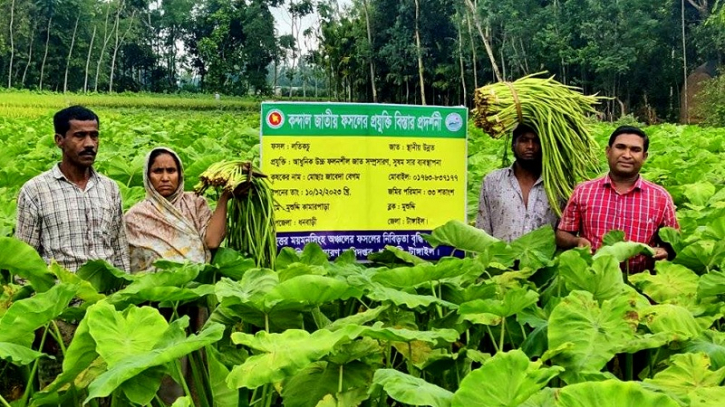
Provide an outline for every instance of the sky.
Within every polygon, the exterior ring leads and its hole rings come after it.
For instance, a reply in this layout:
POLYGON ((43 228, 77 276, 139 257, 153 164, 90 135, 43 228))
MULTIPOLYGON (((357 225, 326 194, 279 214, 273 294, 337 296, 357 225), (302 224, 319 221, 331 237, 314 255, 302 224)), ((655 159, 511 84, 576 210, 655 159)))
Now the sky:
MULTIPOLYGON (((272 13, 275 19, 275 25, 279 35, 289 34, 291 31, 291 20, 288 12, 283 8, 272 8, 272 13)), ((317 18, 316 15, 311 15, 303 19, 300 33, 301 33, 315 23, 317 18)), ((341 9, 346 6, 352 4, 352 0, 336 0, 341 9)), ((302 49, 305 50, 315 47, 316 43, 311 43, 305 44, 303 39, 302 49)))

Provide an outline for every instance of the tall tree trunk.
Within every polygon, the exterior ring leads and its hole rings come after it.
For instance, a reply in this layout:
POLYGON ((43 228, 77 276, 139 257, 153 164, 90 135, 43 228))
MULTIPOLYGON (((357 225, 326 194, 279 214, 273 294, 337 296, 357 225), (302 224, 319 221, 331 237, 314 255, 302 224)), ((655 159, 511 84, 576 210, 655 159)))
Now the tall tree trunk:
POLYGON ((458 44, 459 62, 460 68, 461 84, 463 92, 463 101, 462 105, 466 106, 468 102, 467 95, 466 83, 465 78, 465 67, 463 55, 463 47, 462 40, 463 42, 462 27, 462 22, 459 22, 458 33, 458 44))
POLYGON ((522 68, 524 70, 524 74, 527 75, 530 71, 528 61, 528 57, 523 41, 523 39, 519 38, 519 42, 520 42, 523 59, 523 63, 522 68))
POLYGON ((468 30, 470 46, 471 46, 472 60, 473 69, 474 89, 478 89, 478 84, 477 61, 477 54, 474 40, 471 26, 470 17, 467 13, 466 18, 468 30))
POLYGON ((63 93, 67 93, 68 72, 75 41, 77 30, 78 25, 80 17, 80 11, 75 22, 72 38, 67 60, 64 77, 63 93))
POLYGON ((500 72, 494 56, 492 47, 488 38, 485 34, 479 20, 476 8, 471 0, 465 0, 467 6, 473 17, 474 23, 484 44, 487 53, 490 61, 495 78, 499 81, 503 81, 502 76, 500 72))
POLYGON ((44 69, 47 57, 49 45, 50 32, 52 21, 53 16, 51 15, 48 20, 46 40, 45 47, 44 56, 41 65, 40 77, 39 82, 39 90, 43 90, 44 69))
POLYGON ((12 87, 12 71, 14 55, 14 35, 13 30, 14 16, 14 12, 15 0, 12 0, 11 4, 10 13, 9 29, 10 51, 11 51, 10 55, 8 71, 8 81, 7 87, 10 88, 12 87))
POLYGON ((290 75, 289 80, 290 80, 289 87, 288 97, 290 97, 291 98, 293 94, 293 86, 294 74, 294 70, 292 70, 292 75, 290 75))
POLYGON ((505 81, 507 77, 506 68, 506 63, 504 57, 504 50, 506 43, 506 36, 504 33, 500 49, 499 50, 501 61, 502 73, 502 77, 505 81))
MULTIPOLYGON (((702 21, 704 21, 708 18, 709 14, 709 0, 687 0, 692 6, 696 8, 701 17, 702 21)), ((684 3, 683 6, 684 8, 684 3)))
POLYGON ((115 66, 117 55, 118 50, 123 43, 126 36, 132 27, 135 14, 135 10, 134 10, 129 20, 129 24, 126 30, 120 39, 120 42, 118 35, 120 23, 117 19, 116 27, 114 51, 112 57, 110 74, 109 79, 109 93, 113 91, 113 82, 115 66))
POLYGON ((277 87, 278 83, 278 69, 279 69, 278 65, 278 61, 276 57, 275 56, 274 62, 274 66, 273 85, 273 93, 276 96, 277 87))
POLYGON ((421 91, 421 104, 425 106, 426 104, 425 88, 424 75, 424 67, 422 58, 422 54, 420 34, 419 25, 420 13, 419 0, 415 0, 415 34, 416 44, 418 63, 418 70, 419 80, 421 91))
POLYGON ((96 32, 96 27, 94 24, 94 26, 87 56, 87 59, 85 67, 85 72, 84 81, 83 92, 87 94, 87 90, 89 71, 90 59, 92 54, 93 46, 94 41, 96 32))
MULTIPOLYGON (((108 25, 111 3, 112 2, 108 2, 107 10, 105 19, 104 28, 104 40, 100 55, 97 63, 97 67, 95 75, 94 88, 94 92, 98 92, 98 84, 100 69, 105 52, 107 45, 110 40, 112 33, 108 33, 108 25)), ((120 14, 121 4, 119 4, 119 8, 117 14, 120 14)))
POLYGON ((370 81, 372 90, 373 102, 378 103, 375 76, 374 58, 372 38, 370 21, 368 8, 368 4, 367 0, 363 0, 363 6, 365 15, 367 35, 370 54, 369 57, 369 65, 370 81))
MULTIPOLYGON (((31 64, 33 52, 33 46, 35 35, 30 34, 30 39, 28 55, 28 60, 24 69, 21 81, 21 84, 24 88, 25 84, 25 81, 28 69, 31 64)), ((33 32, 34 34, 36 25, 37 24, 33 23, 31 31, 32 34, 33 32)))

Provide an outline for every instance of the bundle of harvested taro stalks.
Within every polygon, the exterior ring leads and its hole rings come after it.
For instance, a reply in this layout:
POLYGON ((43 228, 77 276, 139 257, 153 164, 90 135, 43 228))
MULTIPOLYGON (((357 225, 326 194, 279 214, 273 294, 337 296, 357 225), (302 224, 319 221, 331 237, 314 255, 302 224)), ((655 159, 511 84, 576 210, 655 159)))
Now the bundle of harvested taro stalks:
POLYGON ((277 252, 276 231, 274 213, 275 203, 272 190, 264 174, 253 167, 252 163, 239 160, 232 160, 214 163, 200 175, 200 181, 195 187, 196 194, 202 194, 210 187, 231 193, 236 199, 230 200, 227 218, 227 247, 243 253, 255 260, 257 267, 273 268, 277 252))
POLYGON ((577 88, 562 84, 551 78, 537 78, 533 74, 512 82, 499 82, 476 89, 474 103, 473 116, 475 125, 481 128, 493 138, 499 138, 504 135, 510 135, 513 129, 521 122, 537 130, 542 150, 542 176, 548 199, 552 208, 560 215, 560 204, 568 199, 577 181, 587 179, 588 173, 599 171, 598 161, 599 147, 591 135, 587 125, 587 116, 597 113, 594 107, 604 97, 583 95, 577 88))

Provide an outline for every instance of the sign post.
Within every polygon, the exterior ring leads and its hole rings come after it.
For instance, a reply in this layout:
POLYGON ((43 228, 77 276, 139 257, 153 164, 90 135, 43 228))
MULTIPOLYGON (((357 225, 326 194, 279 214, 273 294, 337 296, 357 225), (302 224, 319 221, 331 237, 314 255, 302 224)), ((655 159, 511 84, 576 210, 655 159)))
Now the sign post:
POLYGON ((268 176, 280 207, 275 210, 278 246, 288 246, 301 250, 308 242, 316 242, 332 258, 352 248, 360 260, 390 244, 425 259, 436 259, 451 253, 449 248, 432 248, 419 236, 451 220, 466 221, 467 131, 467 110, 463 107, 438 107, 401 105, 268 102, 262 104, 261 127, 261 168, 268 176))

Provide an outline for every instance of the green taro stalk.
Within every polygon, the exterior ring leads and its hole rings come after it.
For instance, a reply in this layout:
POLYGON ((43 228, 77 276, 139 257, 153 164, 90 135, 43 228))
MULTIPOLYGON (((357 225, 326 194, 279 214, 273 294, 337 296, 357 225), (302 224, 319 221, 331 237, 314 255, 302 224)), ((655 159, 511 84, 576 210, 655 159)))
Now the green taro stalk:
POLYGON ((495 139, 508 134, 521 122, 534 128, 537 132, 541 143, 542 155, 542 177, 550 204, 557 214, 561 215, 560 202, 566 202, 571 194, 576 183, 580 180, 588 178, 588 172, 598 172, 598 145, 592 136, 586 123, 587 115, 597 114, 594 106, 604 97, 582 95, 577 88, 561 84, 551 78, 536 78, 530 75, 513 82, 500 82, 481 87, 475 91, 475 106, 473 114, 475 124, 495 139))
POLYGON ((273 191, 266 180, 266 176, 254 168, 250 162, 238 160, 220 162, 213 164, 200 175, 200 181, 195 187, 196 194, 203 194, 209 187, 221 188, 222 192, 231 193, 235 199, 230 200, 227 218, 227 247, 231 248, 247 255, 254 259, 258 267, 273 268, 277 252, 273 191))

